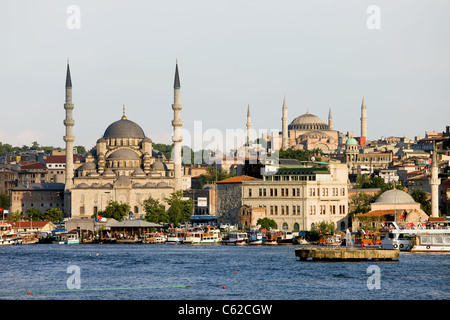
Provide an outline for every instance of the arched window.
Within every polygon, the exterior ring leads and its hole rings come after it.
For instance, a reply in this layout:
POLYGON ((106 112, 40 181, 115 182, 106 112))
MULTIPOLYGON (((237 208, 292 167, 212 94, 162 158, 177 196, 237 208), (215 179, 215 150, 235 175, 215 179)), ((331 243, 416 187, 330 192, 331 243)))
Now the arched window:
POLYGON ((285 221, 285 223, 283 223, 282 228, 282 230, 288 230, 288 225, 285 221))
POLYGON ((298 223, 294 223, 293 228, 294 231, 299 231, 299 224, 298 223))

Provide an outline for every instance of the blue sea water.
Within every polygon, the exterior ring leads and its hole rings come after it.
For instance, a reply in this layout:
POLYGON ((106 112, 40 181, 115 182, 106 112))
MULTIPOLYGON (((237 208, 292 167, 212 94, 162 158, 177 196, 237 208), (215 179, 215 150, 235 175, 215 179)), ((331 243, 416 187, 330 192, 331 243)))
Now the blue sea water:
POLYGON ((193 246, 189 245, 101 244, 69 245, 40 244, 36 245, 17 245, 0 247, 0 299, 5 300, 311 300, 450 300, 450 254, 401 253, 399 261, 389 262, 324 262, 298 261, 295 257, 295 245, 263 246, 245 246, 241 247, 218 245, 193 246))

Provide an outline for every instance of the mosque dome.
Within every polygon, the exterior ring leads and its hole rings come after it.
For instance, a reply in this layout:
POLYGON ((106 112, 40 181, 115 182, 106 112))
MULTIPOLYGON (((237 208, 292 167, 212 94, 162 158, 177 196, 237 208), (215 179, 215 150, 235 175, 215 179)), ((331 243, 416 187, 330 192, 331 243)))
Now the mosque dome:
POLYGON ((121 119, 110 124, 104 133, 103 138, 135 138, 144 139, 145 135, 143 129, 139 125, 134 122, 127 119, 124 115, 121 119))
POLYGON ((346 145, 358 145, 358 144, 357 140, 352 137, 348 138, 345 144, 346 145))
POLYGON ((414 200, 409 194, 404 191, 397 189, 394 189, 386 191, 379 196, 375 202, 375 203, 380 204, 417 204, 414 200))
POLYGON ((290 131, 292 129, 303 130, 314 130, 312 129, 321 130, 328 130, 329 126, 321 120, 318 116, 311 114, 308 111, 307 113, 295 118, 288 127, 290 131))

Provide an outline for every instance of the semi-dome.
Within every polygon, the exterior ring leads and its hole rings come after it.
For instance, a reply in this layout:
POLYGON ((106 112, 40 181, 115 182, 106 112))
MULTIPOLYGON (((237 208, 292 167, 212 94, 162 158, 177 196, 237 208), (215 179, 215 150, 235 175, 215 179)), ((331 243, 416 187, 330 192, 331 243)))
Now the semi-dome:
POLYGON ((135 138, 144 139, 145 137, 144 131, 142 129, 138 124, 123 117, 123 118, 111 124, 107 128, 104 133, 103 138, 135 138))
POLYGON ((397 189, 393 189, 391 190, 385 191, 385 192, 381 194, 375 202, 375 203, 380 204, 416 204, 416 203, 413 198, 409 194, 404 191, 397 189))
POLYGON ((134 160, 139 159, 139 155, 135 152, 129 149, 120 149, 116 151, 115 151, 110 155, 108 156, 108 160, 134 160))
POLYGON ((329 126, 322 121, 318 116, 311 114, 308 111, 307 113, 295 118, 291 123, 289 126, 289 129, 306 130, 311 130, 315 129, 322 130, 328 130, 329 126))

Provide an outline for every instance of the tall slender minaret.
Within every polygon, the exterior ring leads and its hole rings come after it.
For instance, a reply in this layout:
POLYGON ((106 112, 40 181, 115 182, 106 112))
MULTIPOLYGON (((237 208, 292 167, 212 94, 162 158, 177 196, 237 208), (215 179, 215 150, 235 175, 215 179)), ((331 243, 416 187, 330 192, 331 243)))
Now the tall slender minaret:
POLYGON ((438 177, 438 165, 436 147, 435 142, 433 142, 433 150, 431 168, 431 175, 429 183, 431 187, 431 216, 434 217, 438 217, 439 215, 439 190, 440 180, 438 177))
POLYGON ((366 115, 367 110, 365 102, 364 95, 363 98, 361 108, 361 119, 360 117, 361 123, 361 137, 367 138, 367 113, 366 115))
POLYGON ((69 64, 69 60, 67 60, 67 69, 65 91, 65 101, 64 108, 66 113, 66 117, 64 121, 64 124, 66 128, 66 134, 63 138, 66 144, 66 155, 65 178, 65 191, 70 190, 73 186, 74 165, 73 164, 73 149, 75 138, 73 135, 73 131, 74 121, 72 116, 72 112, 74 108, 74 104, 72 102, 72 85, 69 64))
POLYGON ((176 62, 175 76, 174 85, 174 103, 172 104, 172 108, 174 111, 174 118, 172 122, 173 129, 173 133, 172 140, 174 143, 173 154, 174 165, 175 191, 182 190, 182 171, 181 148, 181 143, 183 139, 181 135, 181 128, 183 123, 181 119, 181 114, 182 106, 180 98, 180 82, 178 70, 178 62, 176 62))
POLYGON ((251 121, 250 110, 250 106, 248 103, 247 117, 247 121, 246 125, 247 129, 247 146, 251 145, 250 144, 251 138, 251 121))
POLYGON ((282 149, 286 150, 289 146, 288 135, 288 113, 286 101, 286 95, 284 95, 284 97, 282 109, 282 149))
POLYGON ((330 105, 328 119, 329 130, 332 130, 333 129, 332 122, 331 106, 330 105))

